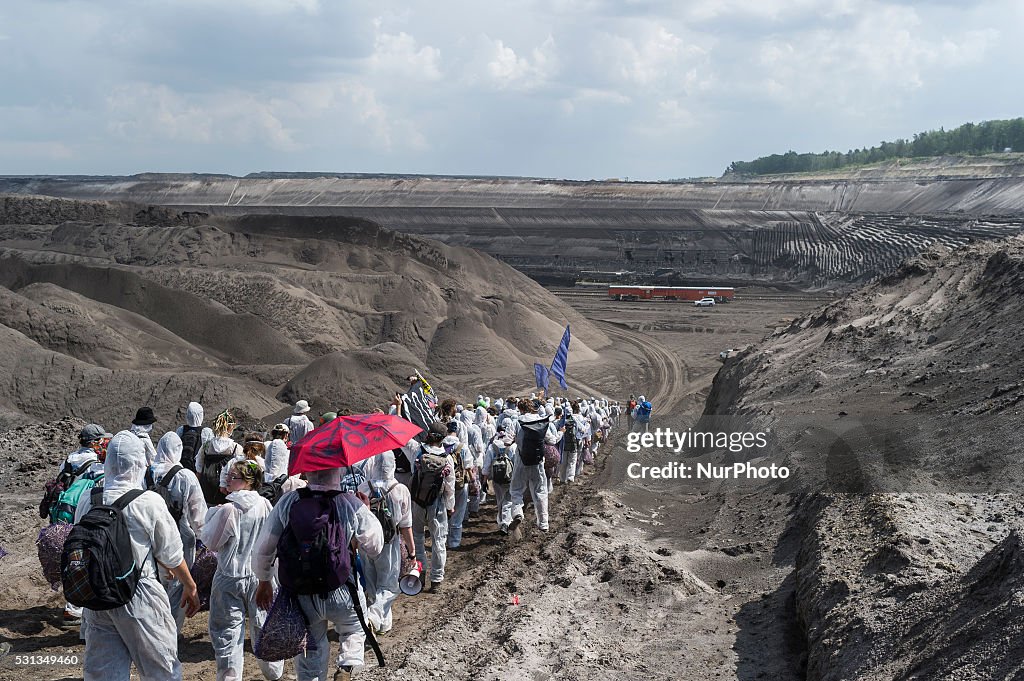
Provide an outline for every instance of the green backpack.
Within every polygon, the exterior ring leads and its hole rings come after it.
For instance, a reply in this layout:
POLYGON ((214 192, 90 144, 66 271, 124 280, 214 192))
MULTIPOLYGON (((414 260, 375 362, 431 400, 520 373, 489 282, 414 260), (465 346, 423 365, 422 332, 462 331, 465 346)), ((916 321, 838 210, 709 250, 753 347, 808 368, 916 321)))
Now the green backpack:
POLYGON ((99 480, 88 478, 80 478, 73 482, 69 488, 61 492, 55 505, 51 508, 50 517, 51 523, 62 523, 73 524, 76 511, 79 502, 83 495, 89 494, 93 488, 103 479, 101 475, 99 480))

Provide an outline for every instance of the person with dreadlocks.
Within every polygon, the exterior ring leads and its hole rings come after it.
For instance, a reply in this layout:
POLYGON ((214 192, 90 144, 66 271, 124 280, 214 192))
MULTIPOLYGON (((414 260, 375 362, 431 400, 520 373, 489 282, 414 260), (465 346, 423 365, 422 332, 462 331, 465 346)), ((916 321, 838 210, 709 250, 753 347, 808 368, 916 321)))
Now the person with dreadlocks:
MULTIPOLYGON (((251 565, 254 545, 271 511, 271 503, 256 492, 262 482, 263 470, 254 460, 239 460, 228 465, 226 503, 209 510, 200 536, 208 548, 218 554, 218 563, 211 590, 209 621, 209 632, 216 659, 218 681, 242 679, 246 617, 248 617, 250 639, 254 644, 266 618, 266 613, 256 607, 256 591, 259 584, 251 565)), ((283 676, 283 662, 268 662, 256 660, 266 680, 275 681, 283 676)))
POLYGON ((231 437, 237 424, 231 413, 226 410, 216 416, 214 424, 214 438, 206 443, 200 450, 196 460, 197 472, 206 502, 210 506, 224 503, 227 492, 226 479, 221 475, 232 459, 245 459, 243 449, 231 437))

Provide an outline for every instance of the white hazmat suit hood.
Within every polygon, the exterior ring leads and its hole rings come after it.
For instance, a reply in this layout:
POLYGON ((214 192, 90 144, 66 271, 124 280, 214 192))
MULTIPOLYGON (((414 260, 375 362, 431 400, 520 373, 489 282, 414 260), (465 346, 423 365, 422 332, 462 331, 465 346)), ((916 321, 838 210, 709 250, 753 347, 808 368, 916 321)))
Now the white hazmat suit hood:
POLYGON ((181 462, 183 447, 182 441, 176 433, 172 432, 167 432, 161 438, 158 443, 152 466, 154 477, 158 478, 162 476, 171 468, 181 462))
POLYGON ((130 431, 120 431, 109 441, 104 466, 104 499, 116 499, 122 494, 134 489, 142 489, 147 465, 145 446, 138 436, 130 431))
POLYGON ((194 401, 189 403, 186 414, 186 422, 191 427, 198 427, 202 426, 204 419, 204 407, 199 403, 194 401))
POLYGON ((394 481, 395 477, 396 465, 395 456, 392 451, 386 451, 374 457, 369 461, 365 471, 368 481, 382 481, 386 484, 394 481))

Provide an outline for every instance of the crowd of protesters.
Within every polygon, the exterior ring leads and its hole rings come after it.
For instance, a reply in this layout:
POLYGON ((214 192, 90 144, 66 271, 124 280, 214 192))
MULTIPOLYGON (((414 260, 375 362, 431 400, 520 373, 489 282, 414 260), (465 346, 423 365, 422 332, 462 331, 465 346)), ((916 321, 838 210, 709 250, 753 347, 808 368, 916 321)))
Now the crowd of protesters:
MULTIPOLYGON (((289 475, 293 444, 340 416, 330 411, 311 421, 309 403, 298 400, 290 417, 267 432, 242 432, 229 410, 219 413, 207 427, 203 406, 193 401, 186 409, 186 423, 153 441, 157 417, 149 407, 140 408, 129 428, 113 434, 93 423, 80 431, 80 448, 70 454, 47 489, 39 512, 54 524, 75 523, 60 563, 67 605, 63 617, 66 625, 79 625, 85 644, 84 679, 100 681, 127 680, 133 663, 142 679, 180 679, 182 673, 177 650, 184 620, 206 607, 217 680, 242 679, 246 630, 255 648, 284 594, 305 623, 306 645, 292 660, 298 680, 349 679, 364 663, 364 647, 386 633, 395 625, 392 607, 400 593, 440 592, 446 579, 447 552, 463 550, 466 526, 522 539, 528 503, 538 532, 549 532, 549 497, 556 485, 571 485, 579 481, 624 410, 606 399, 572 400, 542 394, 516 398, 479 396, 471 403, 442 400, 416 438, 353 465, 289 475), (101 603, 102 596, 81 555, 96 537, 113 537, 116 521, 123 521, 134 587, 119 607, 77 605, 101 603), (199 586, 199 561, 214 565, 212 577, 199 586), (335 628, 341 648, 332 660, 327 630, 335 628)), ((283 678, 284 660, 263 660, 259 653, 274 647, 265 641, 256 651, 261 674, 270 681, 283 678)), ((410 418, 400 393, 384 413, 410 418)), ((630 397, 630 427, 637 417, 637 402, 630 397)))

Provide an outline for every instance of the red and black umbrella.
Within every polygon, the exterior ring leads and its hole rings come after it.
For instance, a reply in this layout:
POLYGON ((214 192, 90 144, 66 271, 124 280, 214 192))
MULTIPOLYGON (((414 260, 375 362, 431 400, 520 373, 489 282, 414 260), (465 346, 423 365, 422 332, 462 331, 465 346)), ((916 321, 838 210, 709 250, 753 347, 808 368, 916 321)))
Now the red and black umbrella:
POLYGON ((394 415, 380 414, 340 416, 325 424, 316 428, 292 446, 290 452, 289 475, 349 466, 389 450, 403 446, 423 429, 407 420, 394 415))

